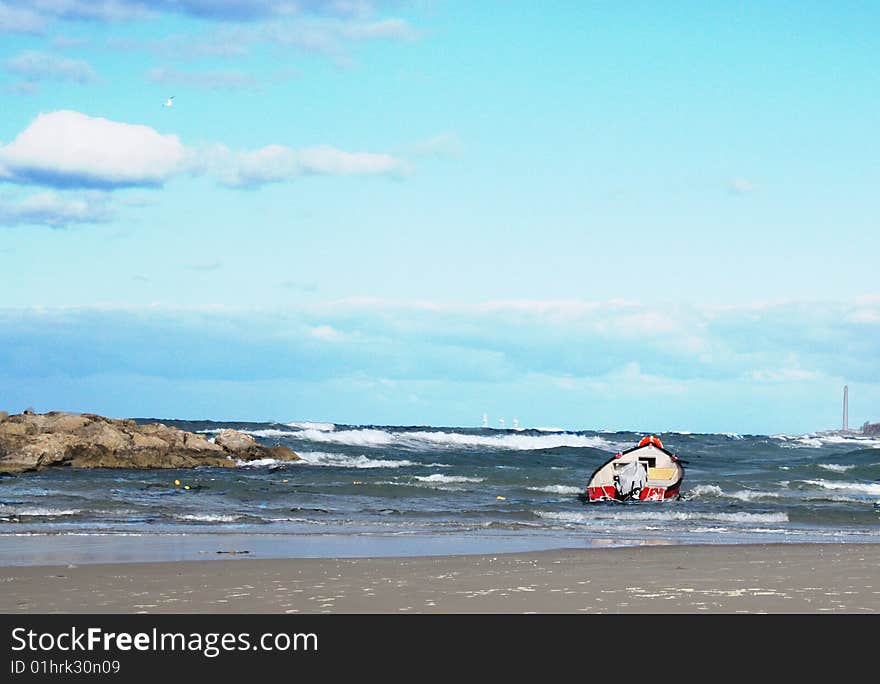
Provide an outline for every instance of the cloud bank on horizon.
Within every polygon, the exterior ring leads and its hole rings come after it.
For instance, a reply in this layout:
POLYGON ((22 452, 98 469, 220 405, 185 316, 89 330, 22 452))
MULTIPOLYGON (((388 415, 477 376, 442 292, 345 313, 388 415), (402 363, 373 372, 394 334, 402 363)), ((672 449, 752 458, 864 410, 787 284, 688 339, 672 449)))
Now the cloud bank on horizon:
POLYGON ((840 386, 850 384, 853 416, 880 418, 876 203, 875 96, 876 8, 747 3, 735 10, 674 4, 670 7, 459 3, 356 0, 0 0, 0 82, 5 104, 0 126, 0 404, 169 417, 313 419, 358 422, 477 424, 484 410, 535 425, 770 432, 834 427, 840 386))
POLYGON ((113 308, 0 309, 0 361, 4 380, 0 403, 13 406, 28 402, 52 406, 50 387, 67 387, 74 397, 88 387, 88 409, 167 417, 289 420, 299 417, 354 423, 421 423, 474 426, 484 410, 519 417, 525 427, 552 424, 572 429, 674 429, 711 432, 802 433, 836 426, 841 387, 847 378, 860 378, 851 388, 853 421, 870 419, 867 408, 880 398, 880 297, 844 305, 780 303, 748 308, 682 306, 671 312, 629 302, 490 302, 460 306, 356 299, 281 310, 154 307, 150 310, 113 308), (116 407, 93 388, 117 385, 142 388, 116 407), (799 413, 781 418, 777 403, 796 407, 799 413))

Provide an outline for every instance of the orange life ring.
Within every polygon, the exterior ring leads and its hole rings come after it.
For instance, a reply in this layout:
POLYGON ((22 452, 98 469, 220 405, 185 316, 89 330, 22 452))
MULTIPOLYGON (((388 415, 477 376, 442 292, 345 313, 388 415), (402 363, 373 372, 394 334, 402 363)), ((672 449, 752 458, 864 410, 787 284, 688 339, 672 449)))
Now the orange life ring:
POLYGON ((658 437, 651 435, 653 436, 646 436, 639 442, 638 446, 640 447, 652 444, 662 449, 663 445, 661 441, 658 437))

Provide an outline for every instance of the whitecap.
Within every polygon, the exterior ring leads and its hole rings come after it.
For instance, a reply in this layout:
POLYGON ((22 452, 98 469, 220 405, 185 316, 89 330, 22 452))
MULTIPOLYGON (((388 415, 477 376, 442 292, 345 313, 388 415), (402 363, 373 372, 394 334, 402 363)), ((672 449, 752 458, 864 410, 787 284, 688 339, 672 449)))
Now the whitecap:
POLYGON ((459 476, 449 476, 441 474, 433 474, 426 476, 415 476, 415 479, 421 482, 450 484, 457 483, 476 483, 483 482, 485 478, 479 478, 459 476))
POLYGON ((565 447, 583 448, 588 447, 614 452, 623 446, 610 442, 603 437, 564 433, 552 433, 537 435, 518 434, 482 435, 465 433, 438 431, 389 431, 378 429, 367 428, 355 430, 340 430, 329 432, 311 429, 296 433, 296 437, 317 442, 334 443, 358 446, 389 446, 394 445, 413 448, 423 448, 427 445, 438 447, 480 447, 513 450, 532 450, 565 447))
POLYGON ((686 492, 687 498, 699 498, 703 496, 711 496, 720 497, 724 494, 719 486, 709 484, 707 485, 698 485, 694 487, 686 492))
POLYGON ((302 430, 315 430, 325 432, 330 432, 335 430, 337 426, 333 423, 327 422, 303 421, 296 422, 284 423, 289 427, 298 428, 302 430))
POLYGON ((31 507, 17 508, 5 506, 0 506, 0 515, 9 516, 8 515, 42 517, 56 517, 76 515, 83 511, 80 509, 60 509, 44 507, 31 507))
POLYGON ((844 490, 848 491, 861 492, 872 495, 880 494, 880 483, 843 482, 824 480, 804 480, 805 483, 826 489, 835 490, 844 490))
POLYGON ((547 485, 549 486, 537 487, 529 487, 526 489, 533 491, 557 494, 578 494, 584 491, 584 488, 566 485, 547 485))
POLYGON ((829 463, 828 464, 820 463, 818 467, 834 472, 843 473, 856 467, 853 465, 848 465, 829 463))
POLYGON ((609 510, 604 507, 588 513, 576 512, 557 512, 533 511, 536 516, 546 519, 575 523, 608 520, 631 521, 665 521, 670 522, 703 521, 738 523, 779 523, 789 521, 786 513, 727 513, 667 511, 658 509, 633 511, 627 510, 609 510))
POLYGON ((236 465, 242 467, 261 467, 281 465, 289 461, 282 461, 272 458, 264 458, 262 459, 255 459, 247 461, 241 460, 236 460, 236 465))
POLYGON ((237 520, 241 519, 242 516, 231 514, 178 514, 173 516, 179 520, 197 522, 234 522, 237 520))
POLYGON ((686 493, 687 499, 694 499, 703 497, 730 498, 748 502, 766 498, 779 498, 778 492, 747 490, 741 490, 730 492, 725 492, 719 486, 712 484, 697 485, 686 493))
POLYGON ((353 456, 338 453, 311 451, 296 452, 300 457, 300 461, 292 461, 287 463, 318 466, 365 469, 376 468, 396 468, 423 465, 408 460, 372 459, 363 455, 353 456))

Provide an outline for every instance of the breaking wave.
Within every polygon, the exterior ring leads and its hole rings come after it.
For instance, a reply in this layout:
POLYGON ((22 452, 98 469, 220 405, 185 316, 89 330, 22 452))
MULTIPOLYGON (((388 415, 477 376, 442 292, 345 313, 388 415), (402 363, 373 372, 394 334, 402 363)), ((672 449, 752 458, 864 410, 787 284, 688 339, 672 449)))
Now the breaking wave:
POLYGON ((231 514, 232 515, 222 514, 179 514, 174 516, 177 520, 196 522, 234 522, 243 519, 243 516, 231 514))
POLYGON ((30 507, 16 508, 4 505, 0 505, 0 516, 6 517, 11 516, 51 517, 57 517, 77 515, 81 513, 82 509, 60 509, 44 507, 30 507))
POLYGON ((415 476, 415 479, 422 482, 431 483, 453 484, 458 483, 476 483, 483 482, 485 478, 478 478, 462 476, 449 476, 441 474, 434 474, 426 476, 415 476))
POLYGON ((326 432, 334 431, 336 427, 335 423, 324 422, 303 421, 299 422, 294 422, 284 423, 289 427, 298 428, 302 430, 316 430, 326 432))
POLYGON ((825 480, 804 480, 805 483, 825 489, 834 490, 841 490, 864 493, 871 495, 880 495, 880 483, 841 482, 825 480))
POLYGON ((719 498, 729 498, 746 502, 770 498, 779 498, 780 495, 776 492, 749 490, 739 490, 730 492, 726 492, 716 485, 698 485, 686 493, 686 499, 694 499, 710 497, 719 498))
POLYGON ((821 463, 817 465, 818 467, 834 472, 843 473, 856 467, 854 465, 850 465, 836 464, 831 463, 827 464, 821 463))
POLYGON ((744 513, 683 512, 659 510, 638 511, 620 510, 610 511, 603 509, 588 513, 580 512, 558 512, 534 511, 535 515, 541 518, 570 523, 585 523, 604 520, 639 521, 660 521, 675 522, 698 521, 710 521, 730 523, 779 523, 788 522, 788 515, 784 513, 744 513))
POLYGON ((539 492, 558 494, 578 494, 585 490, 580 487, 565 485, 547 485, 549 486, 537 487, 527 487, 528 490, 539 492))
POLYGON ((372 459, 363 455, 353 456, 338 453, 314 451, 310 452, 297 452, 301 460, 288 463, 305 465, 363 469, 384 468, 396 468, 422 465, 422 464, 407 460, 381 459, 372 459))
POLYGON ((308 429, 298 433, 279 433, 285 436, 291 436, 316 442, 370 447, 395 446, 417 448, 426 446, 447 447, 478 447, 524 451, 566 447, 583 448, 587 447, 613 452, 621 446, 602 437, 567 433, 550 433, 537 435, 519 434, 484 435, 454 432, 436 431, 390 431, 366 428, 357 430, 324 431, 308 429))

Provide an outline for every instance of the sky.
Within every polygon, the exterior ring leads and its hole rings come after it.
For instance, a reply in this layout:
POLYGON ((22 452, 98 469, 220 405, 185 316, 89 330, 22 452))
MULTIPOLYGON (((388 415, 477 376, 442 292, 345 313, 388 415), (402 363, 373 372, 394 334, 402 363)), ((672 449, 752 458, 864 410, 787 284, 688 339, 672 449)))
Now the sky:
POLYGON ((800 434, 840 426, 843 385, 849 385, 851 426, 880 418, 880 287, 877 275, 880 136, 879 8, 876 3, 502 2, 327 0, 0 0, 0 408, 99 412, 111 416, 235 420, 318 420, 352 424, 478 426, 486 412, 492 425, 586 429, 800 434))

